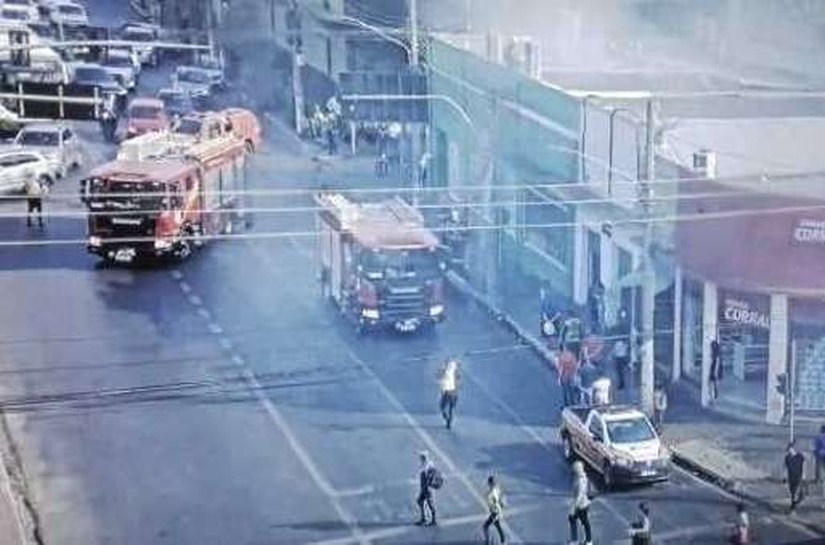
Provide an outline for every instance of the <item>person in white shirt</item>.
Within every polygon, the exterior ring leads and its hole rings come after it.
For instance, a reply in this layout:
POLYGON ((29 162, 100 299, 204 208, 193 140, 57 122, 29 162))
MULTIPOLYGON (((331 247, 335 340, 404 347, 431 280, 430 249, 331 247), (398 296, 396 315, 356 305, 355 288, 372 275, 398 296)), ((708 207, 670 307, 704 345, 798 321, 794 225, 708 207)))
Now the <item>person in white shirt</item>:
POLYGON ((492 474, 487 478, 488 490, 486 498, 489 514, 483 525, 483 530, 485 541, 485 545, 489 545, 490 541, 489 533, 489 529, 491 525, 495 527, 498 533, 500 544, 505 545, 506 539, 501 523, 501 519, 503 515, 503 499, 501 490, 492 474))
POLYGON ((458 361, 453 358, 449 358, 445 364, 440 376, 439 381, 441 390, 440 407, 441 413, 446 425, 447 429, 451 429, 454 412, 457 401, 457 391, 460 380, 460 374, 458 361))
POLYGON ((585 536, 585 545, 592 545, 592 532, 589 517, 589 508, 590 504, 589 491, 589 483, 582 461, 575 461, 572 466, 574 475, 571 503, 568 518, 570 533, 570 545, 578 545, 578 523, 580 522, 584 530, 585 536))

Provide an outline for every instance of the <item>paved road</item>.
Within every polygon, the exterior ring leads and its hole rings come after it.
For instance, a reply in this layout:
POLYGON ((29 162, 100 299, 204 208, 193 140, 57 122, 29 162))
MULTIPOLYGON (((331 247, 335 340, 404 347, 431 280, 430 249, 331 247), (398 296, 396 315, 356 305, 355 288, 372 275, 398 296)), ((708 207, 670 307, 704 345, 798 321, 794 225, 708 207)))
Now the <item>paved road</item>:
MULTIPOLYGON (((514 543, 565 543, 569 473, 557 445, 559 395, 548 369, 482 310, 455 295, 449 302, 449 320, 432 335, 358 337, 319 296, 311 240, 299 235, 240 239, 213 244, 184 264, 137 269, 101 268, 75 244, 0 249, 0 290, 7 300, 0 310, 0 397, 28 479, 30 499, 37 508, 45 543, 64 545, 128 544, 471 543, 479 540, 484 478, 491 472, 499 474, 508 498, 508 525, 514 543), (425 529, 412 526, 417 452, 428 449, 447 476, 446 486, 438 496, 441 526, 425 529), (448 354, 462 357, 465 381, 454 431, 445 430, 436 414, 436 370, 448 354)), ((678 472, 668 484, 624 490, 597 498, 593 510, 597 543, 621 542, 637 501, 650 501, 659 543, 719 543, 733 512, 732 500, 687 475, 678 472)), ((257 189, 369 185, 369 162, 336 161, 321 171, 312 156, 317 150, 294 139, 285 127, 275 125, 251 175, 257 189)), ((0 218, 2 238, 42 241, 83 237, 83 222, 73 217, 52 218, 45 232, 27 230, 19 218, 0 218)), ((255 234, 308 231, 314 226, 308 214, 267 214, 256 216, 255 234)), ((757 513, 759 537, 767 544, 811 537, 787 524, 757 513)), ((258 197, 256 207, 309 205, 307 195, 258 197)), ((94 147, 101 159, 112 152, 100 144, 94 147)), ((3 203, 2 211, 17 210, 15 203, 3 203)))

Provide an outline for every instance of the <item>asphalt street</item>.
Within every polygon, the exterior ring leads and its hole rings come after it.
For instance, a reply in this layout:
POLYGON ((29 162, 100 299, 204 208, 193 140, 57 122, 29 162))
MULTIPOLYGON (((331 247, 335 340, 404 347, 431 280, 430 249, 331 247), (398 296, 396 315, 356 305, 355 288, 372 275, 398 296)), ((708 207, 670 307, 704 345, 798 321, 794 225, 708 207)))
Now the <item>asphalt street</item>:
MULTIPOLYGON (((432 334, 358 336, 320 296, 312 237, 300 234, 315 227, 311 213, 258 213, 250 236, 215 242, 183 263, 134 268, 100 268, 80 245, 34 245, 0 248, 0 288, 6 299, 0 310, 0 401, 27 477, 30 498, 37 511, 44 543, 61 545, 254 544, 476 543, 481 539, 484 482, 489 473, 498 474, 507 498, 507 528, 513 543, 566 543, 570 472, 561 455, 557 432, 560 395, 549 369, 482 309, 454 294, 448 302, 448 320, 432 334), (414 527, 417 453, 427 449, 447 478, 437 497, 440 525, 434 529, 414 527), (445 430, 437 413, 437 371, 450 354, 462 359, 464 380, 454 430, 445 430)), ((651 503, 657 543, 722 543, 734 515, 734 499, 678 470, 670 482, 597 495, 592 511, 597 543, 623 543, 638 501, 651 503)), ((274 123, 251 171, 251 187, 262 190, 373 187, 370 161, 334 160, 323 168, 312 158, 319 150, 296 139, 284 124, 274 123)), ((28 230, 22 218, 2 216, 23 209, 20 202, 0 203, 0 231, 4 240, 51 241, 84 237, 84 222, 77 216, 50 217, 45 231, 28 230)), ((815 537, 785 520, 754 512, 757 535, 762 543, 794 542, 815 537)), ((309 194, 258 196, 254 206, 277 208, 311 205, 309 194)), ((91 153, 85 169, 113 154, 92 127, 85 128, 91 153)), ((71 198, 77 175, 55 189, 67 197, 52 209, 80 210, 71 198)))

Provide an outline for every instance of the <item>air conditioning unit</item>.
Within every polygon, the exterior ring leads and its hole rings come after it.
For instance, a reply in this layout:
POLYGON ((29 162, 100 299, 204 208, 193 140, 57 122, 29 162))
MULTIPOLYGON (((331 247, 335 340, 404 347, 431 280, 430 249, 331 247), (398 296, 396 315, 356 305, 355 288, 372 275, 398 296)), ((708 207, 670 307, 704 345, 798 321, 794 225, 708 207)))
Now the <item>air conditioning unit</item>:
POLYGON ((717 155, 716 153, 706 149, 701 149, 693 154, 693 170, 700 178, 716 179, 718 174, 717 165, 717 155))
POLYGON ((534 78, 540 77, 541 73, 541 57, 540 46, 530 37, 513 37, 507 48, 507 60, 506 64, 534 78))

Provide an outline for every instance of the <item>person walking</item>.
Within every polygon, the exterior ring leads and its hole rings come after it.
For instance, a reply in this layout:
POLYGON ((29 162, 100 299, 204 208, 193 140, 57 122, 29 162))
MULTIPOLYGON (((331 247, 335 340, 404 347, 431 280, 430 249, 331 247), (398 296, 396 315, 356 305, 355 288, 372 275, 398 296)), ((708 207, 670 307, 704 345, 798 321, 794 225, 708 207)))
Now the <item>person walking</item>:
POLYGON ((435 526, 437 522, 433 490, 441 485, 437 483, 438 477, 437 471, 431 462, 428 453, 425 451, 420 453, 419 458, 419 493, 416 501, 421 516, 415 525, 422 525, 435 526), (431 521, 427 522, 426 512, 429 511, 431 521))
POLYGON ((664 416, 668 406, 668 396, 666 388, 662 382, 657 382, 654 390, 653 407, 654 411, 653 416, 653 422, 657 431, 661 431, 661 426, 664 420, 664 416))
POLYGON ((796 450, 795 442, 791 441, 788 445, 784 462, 786 470, 786 475, 790 496, 790 513, 794 513, 797 506, 803 498, 802 484, 804 475, 804 455, 796 450))
POLYGON ((630 360, 629 351, 629 347, 624 337, 621 337, 613 344, 612 355, 617 377, 617 390, 623 390, 625 387, 626 376, 630 360))
POLYGON ((579 379, 579 367, 578 360, 574 353, 568 350, 563 350, 557 358, 557 371, 559 379, 559 385, 561 386, 563 399, 563 406, 567 407, 576 404, 578 400, 577 390, 579 379))
MULTIPOLYGON (((814 440, 813 445, 813 453, 815 468, 815 483, 822 483, 822 470, 825 465, 825 425, 822 425, 819 433, 814 440)), ((823 497, 825 497, 825 486, 823 486, 823 497)))
POLYGON ((589 508, 590 504, 589 491, 589 483, 585 471, 583 463, 577 460, 572 465, 574 477, 570 507, 568 518, 571 545, 578 545, 578 524, 580 523, 584 529, 585 539, 585 545, 592 545, 592 532, 589 517, 589 508))
POLYGON ((740 502, 737 505, 737 516, 736 521, 734 524, 733 531, 728 541, 732 545, 746 545, 751 543, 750 533, 750 524, 749 515, 745 507, 744 503, 740 502))
POLYGON ((645 502, 638 503, 639 517, 636 521, 632 523, 629 532, 631 539, 631 545, 650 545, 652 542, 652 531, 649 508, 645 502))
POLYGON ((500 545, 506 544, 506 539, 505 534, 501 525, 501 521, 503 514, 503 496, 500 488, 494 476, 490 475, 487 480, 488 489, 486 497, 489 514, 482 527, 483 532, 486 545, 490 545, 490 539, 489 532, 490 526, 494 526, 498 533, 500 545))
POLYGON ((32 216, 36 213, 39 226, 42 228, 44 224, 43 221, 42 202, 45 189, 40 180, 33 178, 29 178, 26 182, 24 187, 26 195, 27 205, 27 226, 32 227, 32 216))
POLYGON ((709 378, 709 382, 711 399, 716 400, 718 397, 718 383, 722 377, 721 352, 721 347, 717 339, 713 339, 710 344, 711 358, 711 362, 709 378))
POLYGON ((453 358, 449 358, 446 362, 441 372, 439 381, 441 390, 440 403, 440 410, 447 429, 451 429, 455 409, 457 402, 457 390, 460 379, 460 373, 458 361, 453 358))

